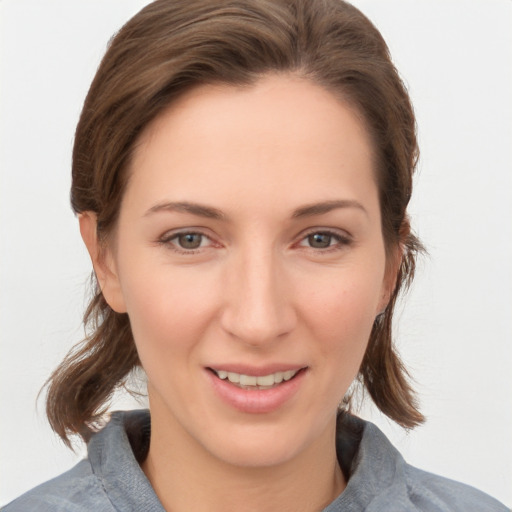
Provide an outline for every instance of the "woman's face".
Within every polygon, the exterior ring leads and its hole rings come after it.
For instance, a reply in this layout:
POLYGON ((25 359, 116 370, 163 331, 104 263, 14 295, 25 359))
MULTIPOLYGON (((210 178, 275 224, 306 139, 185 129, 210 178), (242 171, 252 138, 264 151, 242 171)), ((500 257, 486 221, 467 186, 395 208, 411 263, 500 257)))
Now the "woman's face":
POLYGON ((323 441, 332 443, 337 406, 359 369, 375 316, 385 307, 388 295, 385 252, 369 136, 355 112, 318 85, 290 76, 268 76, 250 87, 202 86, 186 94, 145 130, 137 146, 108 261, 110 271, 102 279, 105 296, 114 309, 128 313, 141 362, 147 374, 152 416, 171 431, 174 440, 182 439, 224 461, 245 466, 265 466, 295 459, 323 441))

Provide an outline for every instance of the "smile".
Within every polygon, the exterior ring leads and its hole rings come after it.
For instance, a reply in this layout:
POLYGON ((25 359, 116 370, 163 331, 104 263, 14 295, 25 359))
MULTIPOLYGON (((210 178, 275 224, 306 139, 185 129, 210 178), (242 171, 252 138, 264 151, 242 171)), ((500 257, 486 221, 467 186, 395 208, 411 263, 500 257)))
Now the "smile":
POLYGON ((260 376, 254 376, 225 371, 223 370, 212 370, 221 380, 227 380, 231 383, 243 389, 270 389, 284 381, 290 381, 300 370, 296 370, 280 371, 266 375, 260 376))
POLYGON ((304 386, 307 380, 308 366, 302 367, 298 365, 294 367, 283 365, 258 369, 240 365, 229 365, 222 368, 206 367, 208 379, 215 395, 225 404, 243 413, 258 414, 263 414, 275 412, 293 401, 294 397, 304 386))

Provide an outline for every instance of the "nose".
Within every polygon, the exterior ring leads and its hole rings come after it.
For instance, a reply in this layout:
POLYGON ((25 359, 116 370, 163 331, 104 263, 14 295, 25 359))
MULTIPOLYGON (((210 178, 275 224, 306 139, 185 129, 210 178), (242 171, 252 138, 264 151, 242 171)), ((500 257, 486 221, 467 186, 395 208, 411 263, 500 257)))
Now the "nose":
POLYGON ((254 247, 235 257, 231 263, 225 285, 224 304, 221 319, 222 326, 230 335, 250 346, 257 347, 262 347, 284 337, 294 329, 297 319, 293 303, 292 293, 285 277, 286 272, 278 258, 270 249, 257 251, 254 247))

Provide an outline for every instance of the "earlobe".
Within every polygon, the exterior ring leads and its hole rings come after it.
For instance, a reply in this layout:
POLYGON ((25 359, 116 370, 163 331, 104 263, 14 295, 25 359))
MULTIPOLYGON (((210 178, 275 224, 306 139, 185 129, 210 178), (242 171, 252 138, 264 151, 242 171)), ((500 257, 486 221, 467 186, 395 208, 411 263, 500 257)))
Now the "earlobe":
POLYGON ((89 253, 99 286, 106 301, 113 310, 119 313, 126 313, 126 307, 117 271, 111 250, 99 241, 97 235, 97 218, 95 212, 87 211, 79 214, 80 233, 89 253))

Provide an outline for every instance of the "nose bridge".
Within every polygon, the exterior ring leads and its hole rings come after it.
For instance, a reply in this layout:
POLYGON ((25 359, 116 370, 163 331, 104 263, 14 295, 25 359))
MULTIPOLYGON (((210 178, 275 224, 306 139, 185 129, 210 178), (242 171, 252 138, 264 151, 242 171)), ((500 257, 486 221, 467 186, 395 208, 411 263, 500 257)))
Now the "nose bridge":
POLYGON ((295 319, 291 298, 288 292, 282 267, 279 257, 271 247, 263 246, 254 246, 239 250, 234 259, 227 285, 226 295, 227 299, 226 305, 223 315, 224 328, 239 339, 250 345, 258 345, 268 343, 289 332, 293 327, 295 319))

